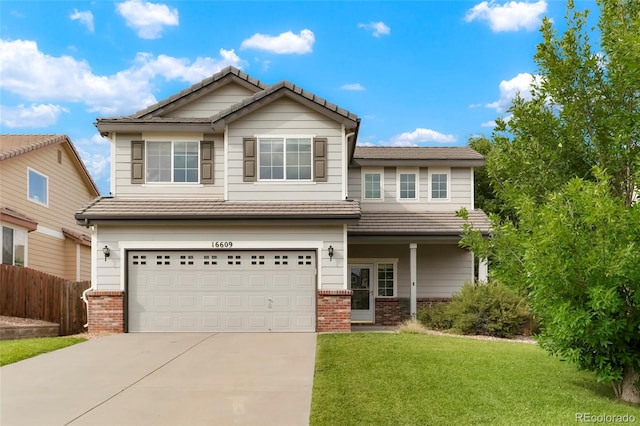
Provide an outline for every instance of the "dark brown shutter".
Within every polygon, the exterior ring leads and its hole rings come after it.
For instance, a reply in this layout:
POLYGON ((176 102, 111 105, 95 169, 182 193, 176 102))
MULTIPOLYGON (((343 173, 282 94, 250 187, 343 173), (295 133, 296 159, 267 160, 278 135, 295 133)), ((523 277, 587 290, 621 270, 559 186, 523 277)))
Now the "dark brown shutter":
POLYGON ((248 182, 255 182, 257 179, 257 172, 256 174, 257 165, 256 138, 243 138, 243 181, 248 182))
POLYGON ((201 153, 200 160, 200 184, 214 184, 214 141, 201 141, 200 146, 201 153))
POLYGON ((131 141, 131 184, 141 184, 145 183, 145 155, 144 151, 145 147, 145 141, 131 141))
POLYGON ((313 142, 314 144, 314 180, 318 182, 327 182, 327 138, 314 138, 313 142))

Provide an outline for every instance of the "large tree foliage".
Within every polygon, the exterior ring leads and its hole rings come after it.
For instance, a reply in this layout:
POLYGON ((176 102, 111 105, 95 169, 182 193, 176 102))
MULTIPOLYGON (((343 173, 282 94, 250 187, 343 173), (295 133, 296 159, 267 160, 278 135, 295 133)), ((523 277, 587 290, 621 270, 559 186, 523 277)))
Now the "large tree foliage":
POLYGON ((597 31, 587 25, 588 13, 575 10, 573 2, 568 2, 565 31, 559 35, 550 19, 545 19, 541 29, 543 39, 534 58, 538 66, 538 75, 533 85, 531 98, 517 97, 509 110, 509 119, 498 120, 487 156, 487 175, 496 197, 508 207, 492 217, 492 238, 487 241, 468 227, 461 243, 492 260, 491 277, 525 290, 543 326, 541 342, 548 351, 573 362, 580 367, 595 371, 599 379, 612 381, 619 397, 640 404, 640 205, 634 204, 640 165, 640 3, 636 0, 599 0, 600 14, 597 31), (589 39, 592 34, 599 34, 599 43, 594 47, 589 39))

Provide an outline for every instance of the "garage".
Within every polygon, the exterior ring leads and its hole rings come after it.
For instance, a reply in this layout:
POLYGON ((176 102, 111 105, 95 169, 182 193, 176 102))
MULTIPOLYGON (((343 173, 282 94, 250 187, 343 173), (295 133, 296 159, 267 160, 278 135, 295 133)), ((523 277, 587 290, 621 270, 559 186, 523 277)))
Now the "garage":
POLYGON ((130 332, 316 332, 316 257, 313 251, 229 251, 127 251, 127 324, 130 332))

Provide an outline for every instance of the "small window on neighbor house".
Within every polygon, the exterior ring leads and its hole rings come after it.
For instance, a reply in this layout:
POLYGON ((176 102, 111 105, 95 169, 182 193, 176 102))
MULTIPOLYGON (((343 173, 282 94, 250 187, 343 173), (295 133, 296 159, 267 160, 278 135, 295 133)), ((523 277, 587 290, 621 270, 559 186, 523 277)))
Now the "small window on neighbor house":
POLYGON ((363 175, 363 181, 364 189, 363 191, 364 199, 377 200, 382 199, 382 180, 381 173, 377 172, 365 172, 363 175))
POLYGON ((27 234, 23 231, 3 226, 2 229, 2 264, 21 266, 25 266, 26 242, 27 234))
POLYGON ((28 170, 28 199, 43 205, 48 206, 48 177, 30 168, 28 170))
POLYGON ((377 280, 378 296, 383 297, 394 297, 395 281, 395 269, 393 263, 381 263, 377 265, 377 280))
POLYGON ((431 199, 448 199, 448 175, 445 173, 433 173, 431 176, 431 199))
POLYGON ((417 199, 417 177, 416 173, 399 173, 399 198, 406 200, 413 200, 417 199))

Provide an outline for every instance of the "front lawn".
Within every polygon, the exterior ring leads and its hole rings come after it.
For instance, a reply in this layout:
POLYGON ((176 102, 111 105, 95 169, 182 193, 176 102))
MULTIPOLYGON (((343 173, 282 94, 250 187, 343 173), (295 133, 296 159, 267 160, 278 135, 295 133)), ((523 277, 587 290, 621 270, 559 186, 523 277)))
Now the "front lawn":
POLYGON ((49 338, 37 338, 8 340, 0 341, 0 366, 2 366, 26 359, 37 355, 49 352, 79 343, 85 341, 85 338, 69 337, 51 337, 49 338))
POLYGON ((634 416, 636 422, 640 422, 640 407, 615 402, 611 385, 596 382, 593 373, 575 371, 574 367, 549 356, 537 345, 428 335, 376 333, 319 334, 310 425, 448 425, 457 424, 518 425, 524 424, 553 425, 575 424, 577 414, 634 416))

